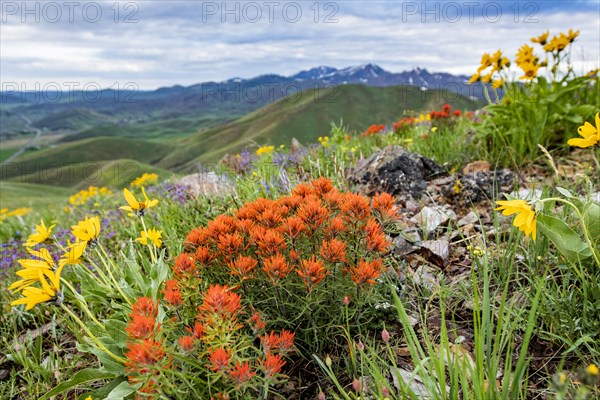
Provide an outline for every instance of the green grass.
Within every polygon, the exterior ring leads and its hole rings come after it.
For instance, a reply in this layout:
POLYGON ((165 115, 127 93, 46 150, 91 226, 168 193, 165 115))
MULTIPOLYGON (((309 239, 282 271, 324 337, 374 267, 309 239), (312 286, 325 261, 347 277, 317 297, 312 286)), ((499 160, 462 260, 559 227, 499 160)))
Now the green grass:
POLYGON ((8 181, 15 182, 32 183, 62 187, 85 188, 91 185, 96 186, 103 186, 120 187, 128 185, 132 180, 147 172, 152 172, 157 173, 164 178, 173 174, 170 172, 135 160, 127 159, 118 159, 114 160, 93 162, 81 162, 61 167, 44 169, 36 172, 19 176, 14 176, 8 181))
POLYGON ((106 115, 86 109, 73 109, 52 114, 44 118, 38 120, 33 123, 34 126, 40 128, 46 128, 50 130, 79 130, 94 126, 101 124, 105 124, 114 120, 114 117, 106 115))
POLYGON ((108 170, 111 165, 118 169, 112 177, 101 177, 99 181, 119 183, 136 176, 139 170, 147 171, 153 168, 142 164, 153 164, 157 162, 166 154, 174 148, 170 144, 123 138, 116 138, 98 137, 100 138, 87 139, 43 150, 27 152, 9 165, 3 165, 0 170, 2 179, 65 186, 76 186, 86 180, 94 180, 94 175, 108 170), (119 160, 131 160, 120 163, 119 160))
POLYGON ((4 161, 5 160, 18 151, 18 148, 3 148, 1 149, 0 150, 0 162, 4 161))
POLYGON ((72 190, 66 188, 56 187, 31 183, 24 183, 0 181, 0 208, 7 208, 12 209, 22 207, 43 208, 63 204, 68 198, 72 194, 72 190))

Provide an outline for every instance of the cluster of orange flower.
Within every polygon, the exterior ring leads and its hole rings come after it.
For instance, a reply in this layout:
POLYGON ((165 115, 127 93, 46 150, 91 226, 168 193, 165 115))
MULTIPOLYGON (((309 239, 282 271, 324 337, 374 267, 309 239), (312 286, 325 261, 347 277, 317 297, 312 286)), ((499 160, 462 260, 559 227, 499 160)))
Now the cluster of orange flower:
POLYGON ((371 200, 365 196, 339 192, 327 178, 320 178, 308 184, 300 184, 293 190, 292 195, 273 200, 261 198, 242 207, 233 215, 221 215, 203 227, 194 228, 186 237, 187 252, 179 256, 173 268, 180 281, 193 280, 204 271, 213 271, 220 267, 227 270, 230 276, 239 283, 253 279, 263 279, 277 286, 284 281, 295 280, 302 283, 308 292, 335 271, 340 271, 343 276, 349 276, 356 285, 372 284, 382 271, 383 265, 381 257, 388 251, 389 243, 377 218, 388 221, 397 217, 393 197, 385 193, 379 194, 371 200))
POLYGON ((404 117, 400 120, 393 124, 393 128, 395 132, 397 132, 412 126, 419 121, 419 119, 415 117, 411 116, 406 116, 408 117, 404 117))
POLYGON ((375 124, 370 126, 369 126, 366 131, 363 132, 361 136, 365 137, 380 133, 380 132, 384 131, 385 127, 383 124, 375 124))
MULTIPOLYGON (((172 309, 180 309, 180 318, 165 319, 165 327, 157 322, 158 304, 145 297, 138 298, 125 330, 129 337, 126 356, 129 380, 132 384, 143 383, 137 394, 152 395, 157 394, 157 378, 162 369, 173 369, 178 362, 188 356, 195 360, 189 365, 194 365, 197 359, 206 359, 205 369, 219 376, 226 376, 229 386, 239 390, 260 372, 263 380, 272 383, 277 381, 285 364, 283 357, 294 350, 294 333, 282 329, 280 334, 264 332, 266 326, 259 312, 254 312, 247 322, 256 337, 260 338, 262 352, 256 351, 259 357, 241 354, 243 346, 238 344, 249 339, 240 330, 245 326, 239 321, 243 313, 240 295, 226 285, 211 285, 202 295, 202 304, 197 307, 197 315, 192 318, 193 326, 185 326, 186 334, 181 335, 184 327, 172 327, 179 321, 186 324, 181 318, 186 313, 185 304, 176 278, 166 282, 163 292, 165 300, 172 309), (179 350, 164 345, 169 341, 159 339, 169 335, 169 332, 177 332, 178 337, 177 344, 179 350), (178 353, 179 357, 172 357, 172 352, 178 353)), ((221 398, 229 398, 227 390, 220 393, 221 398)), ((186 300, 195 300, 193 296, 186 300)), ((196 309, 193 303, 191 309, 196 309)))
POLYGON ((459 117, 463 114, 462 113, 459 109, 452 111, 452 107, 448 104, 444 104, 443 108, 439 111, 435 110, 431 111, 429 115, 432 120, 439 119, 447 119, 451 117, 459 117))
POLYGON ((129 380, 132 384, 143 383, 138 391, 136 396, 148 395, 155 393, 157 382, 162 369, 170 367, 171 359, 165 356, 165 345, 158 339, 161 329, 161 325, 157 322, 158 308, 158 304, 146 297, 140 297, 132 307, 132 312, 129 316, 130 320, 125 330, 128 335, 130 340, 127 345, 128 350, 125 355, 127 358, 126 366, 128 370, 129 380))

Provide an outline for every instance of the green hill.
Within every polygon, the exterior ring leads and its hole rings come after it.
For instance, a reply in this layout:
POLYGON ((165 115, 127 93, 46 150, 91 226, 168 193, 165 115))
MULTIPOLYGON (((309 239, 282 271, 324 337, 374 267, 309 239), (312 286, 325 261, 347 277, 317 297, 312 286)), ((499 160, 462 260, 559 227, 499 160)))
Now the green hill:
POLYGON ((11 209, 23 207, 41 207, 45 208, 51 205, 64 204, 69 196, 73 194, 71 189, 37 184, 0 181, 0 200, 1 208, 7 208, 11 209))
POLYGON ((33 123, 33 126, 40 128, 47 128, 50 130, 79 130, 102 124, 113 122, 113 118, 109 116, 87 109, 73 109, 55 113, 38 120, 33 123))
POLYGON ((214 115, 201 118, 180 118, 148 123, 128 125, 107 124, 93 127, 82 131, 64 136, 60 141, 62 143, 74 142, 79 140, 105 136, 104 137, 112 136, 142 139, 170 140, 197 132, 200 129, 218 125, 227 121, 223 116, 214 115))
POLYGON ((391 124, 401 118, 406 110, 417 112, 438 108, 446 102, 459 109, 474 109, 479 107, 479 103, 441 90, 419 91, 412 87, 401 86, 387 87, 371 87, 360 85, 344 85, 325 89, 316 89, 305 91, 300 95, 279 100, 230 123, 193 134, 179 141, 177 150, 158 162, 160 166, 169 169, 190 169, 194 161, 218 161, 224 154, 237 152, 243 147, 253 143, 264 144, 289 144, 294 137, 304 143, 315 142, 317 138, 328 134, 332 122, 342 121, 351 131, 362 132, 371 124, 391 124))
POLYGON ((27 153, 12 163, 0 166, 0 178, 4 180, 49 184, 59 186, 77 186, 81 183, 92 180, 94 175, 105 171, 106 176, 101 181, 118 183, 137 176, 134 171, 146 172, 154 169, 150 164, 155 164, 174 149, 171 145, 142 140, 111 137, 98 137, 61 145, 56 147, 27 153), (110 178, 109 168, 116 169, 117 176, 110 178))
POLYGON ((47 186, 70 187, 81 189, 86 188, 91 185, 98 186, 113 186, 120 187, 128 185, 134 179, 140 176, 144 173, 156 173, 165 178, 173 174, 163 169, 158 168, 130 159, 113 160, 96 162, 85 162, 53 168, 50 168, 39 171, 10 178, 10 182, 42 184, 47 186))

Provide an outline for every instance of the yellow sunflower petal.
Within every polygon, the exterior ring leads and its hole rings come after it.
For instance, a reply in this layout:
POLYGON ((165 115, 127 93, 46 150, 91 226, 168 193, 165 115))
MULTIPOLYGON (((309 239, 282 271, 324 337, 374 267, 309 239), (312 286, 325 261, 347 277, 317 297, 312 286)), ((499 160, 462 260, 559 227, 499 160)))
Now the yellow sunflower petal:
POLYGON ((591 124, 589 122, 585 122, 583 126, 578 127, 578 132, 583 138, 587 139, 597 134, 598 132, 596 128, 591 124))
MULTIPOLYGON (((131 209, 136 210, 134 209, 139 209, 139 203, 132 193, 126 188, 124 188, 124 196, 126 201, 131 209)), ((126 208, 121 208, 124 209, 126 208)))
POLYGON ((578 138, 569 139, 567 143, 571 146, 576 147, 585 148, 593 146, 598 142, 598 139, 593 136, 584 139, 578 138))

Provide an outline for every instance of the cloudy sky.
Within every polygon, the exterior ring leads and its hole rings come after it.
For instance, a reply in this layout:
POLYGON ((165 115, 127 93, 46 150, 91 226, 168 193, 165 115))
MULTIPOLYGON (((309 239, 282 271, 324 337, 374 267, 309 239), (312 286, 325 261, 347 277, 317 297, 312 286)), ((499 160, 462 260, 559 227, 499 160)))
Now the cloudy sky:
POLYGON ((319 65, 343 67, 374 63, 393 73, 420 66, 432 70, 471 75, 477 67, 482 53, 501 49, 512 57, 521 44, 549 29, 552 35, 573 28, 582 33, 574 45, 571 56, 577 70, 590 70, 600 65, 600 0, 544 1, 376 1, 339 0, 335 1, 108 1, 1 1, 0 46, 0 80, 4 89, 16 83, 25 90, 32 90, 53 83, 65 88, 90 84, 116 88, 132 82, 143 90, 178 84, 185 85, 208 81, 219 81, 234 77, 248 78, 267 73, 288 75, 319 65))

